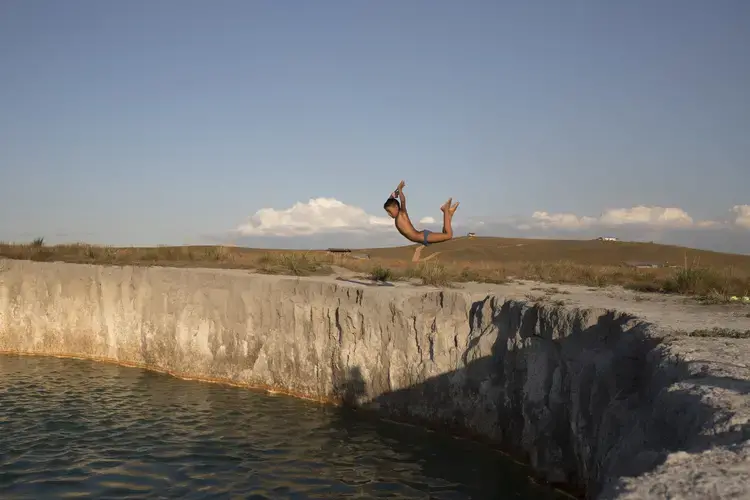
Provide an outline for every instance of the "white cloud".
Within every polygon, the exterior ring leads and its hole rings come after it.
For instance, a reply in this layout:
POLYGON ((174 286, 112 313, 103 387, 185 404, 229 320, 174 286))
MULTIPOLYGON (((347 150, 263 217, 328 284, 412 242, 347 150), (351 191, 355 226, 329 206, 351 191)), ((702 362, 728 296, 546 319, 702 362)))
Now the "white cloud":
MULTIPOLYGON (((549 228, 570 230, 585 229, 595 226, 613 226, 636 225, 652 227, 666 227, 671 228, 690 227, 695 225, 691 216, 681 208, 652 206, 637 206, 629 208, 608 209, 598 217, 580 216, 569 213, 550 213, 543 211, 537 211, 532 214, 530 222, 526 221, 517 226, 519 229, 528 230, 532 228, 549 228)), ((710 221, 702 221, 696 224, 700 227, 709 227, 717 223, 710 221)))
POLYGON ((736 214, 735 217, 734 224, 743 228, 750 229, 750 205, 736 205, 730 210, 736 214))
POLYGON ((709 228, 707 229, 722 227, 723 225, 722 223, 715 221, 708 220, 704 220, 702 221, 698 221, 695 225, 696 227, 701 228, 709 228))
POLYGON ((421 224, 435 224, 436 222, 436 220, 432 217, 428 216, 420 219, 419 222, 421 224))
MULTIPOLYGON (((552 214, 542 211, 537 211, 532 214, 533 221, 531 225, 533 226, 545 228, 549 227, 569 229, 578 229, 590 226, 596 222, 595 218, 585 216, 581 217, 568 213, 562 213, 552 214)), ((521 224, 524 226, 530 226, 527 224, 521 224)))
POLYGON ((683 210, 679 208, 652 206, 636 206, 631 208, 627 208, 611 209, 604 212, 599 219, 600 223, 606 225, 639 224, 653 226, 686 227, 693 225, 693 219, 683 210))
POLYGON ((236 232, 244 236, 307 236, 317 234, 335 232, 358 232, 373 230, 391 229, 394 221, 388 216, 379 217, 367 213, 362 208, 346 204, 333 198, 320 198, 311 199, 307 203, 297 202, 292 207, 285 209, 264 208, 259 210, 250 218, 248 222, 236 228, 236 232))

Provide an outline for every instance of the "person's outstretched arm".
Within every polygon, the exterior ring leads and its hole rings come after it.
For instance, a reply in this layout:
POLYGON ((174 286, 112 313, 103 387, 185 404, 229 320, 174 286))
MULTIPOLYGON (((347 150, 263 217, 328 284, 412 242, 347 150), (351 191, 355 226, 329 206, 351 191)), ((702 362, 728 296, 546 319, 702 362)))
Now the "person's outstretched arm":
POLYGON ((406 201, 405 196, 403 192, 403 189, 405 185, 404 181, 402 180, 394 192, 394 194, 398 194, 400 205, 400 209, 406 212, 406 201))

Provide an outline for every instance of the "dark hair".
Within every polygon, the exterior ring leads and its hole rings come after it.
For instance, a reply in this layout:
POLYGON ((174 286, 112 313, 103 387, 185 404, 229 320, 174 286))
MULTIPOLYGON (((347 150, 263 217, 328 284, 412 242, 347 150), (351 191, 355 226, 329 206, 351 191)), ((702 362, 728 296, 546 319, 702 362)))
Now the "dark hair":
POLYGON ((400 210, 400 206, 399 201, 394 198, 388 198, 386 202, 384 204, 384 209, 388 210, 387 209, 392 206, 396 206, 400 210))

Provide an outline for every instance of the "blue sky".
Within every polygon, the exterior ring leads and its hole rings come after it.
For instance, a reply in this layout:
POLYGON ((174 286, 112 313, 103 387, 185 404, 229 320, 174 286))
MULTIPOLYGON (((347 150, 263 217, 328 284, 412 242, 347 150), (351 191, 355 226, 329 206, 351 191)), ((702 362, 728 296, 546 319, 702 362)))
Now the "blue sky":
POLYGON ((7 0, 0 3, 0 240, 25 240, 44 234, 51 242, 80 240, 112 244, 193 243, 227 239, 253 245, 303 246, 337 240, 380 246, 402 242, 392 228, 381 224, 383 200, 403 177, 412 218, 439 217, 438 206, 450 196, 461 202, 455 227, 485 234, 583 237, 604 232, 651 239, 698 238, 697 245, 750 252, 750 57, 750 3, 743 0, 681 0, 605 2, 599 0, 473 1, 422 0, 281 2, 265 1, 130 0, 126 2, 7 0))

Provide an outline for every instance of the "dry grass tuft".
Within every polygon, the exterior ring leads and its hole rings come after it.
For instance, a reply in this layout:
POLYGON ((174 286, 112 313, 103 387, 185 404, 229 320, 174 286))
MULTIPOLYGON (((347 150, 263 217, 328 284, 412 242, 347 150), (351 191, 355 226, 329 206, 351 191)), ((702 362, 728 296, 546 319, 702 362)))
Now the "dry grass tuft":
POLYGON ((738 272, 732 268, 720 270, 704 267, 689 266, 674 269, 666 276, 649 281, 639 280, 624 284, 626 288, 642 292, 655 292, 671 294, 679 294, 698 297, 705 303, 724 303, 729 302, 730 297, 734 295, 746 296, 750 290, 750 276, 738 272))
POLYGON ((259 264, 258 271, 269 274, 288 274, 296 276, 326 275, 331 273, 331 268, 327 264, 326 259, 316 257, 306 252, 301 252, 277 253, 267 252, 258 261, 259 264))
POLYGON ((391 269, 384 267, 379 264, 376 264, 371 271, 368 277, 373 281, 384 282, 392 281, 396 279, 396 275, 391 269))
POLYGON ((422 285, 429 286, 434 286, 438 287, 445 286, 450 286, 453 277, 447 268, 443 265, 433 260, 417 264, 416 266, 410 268, 407 275, 407 277, 421 279, 422 285))

